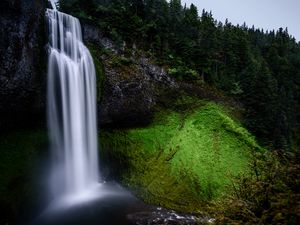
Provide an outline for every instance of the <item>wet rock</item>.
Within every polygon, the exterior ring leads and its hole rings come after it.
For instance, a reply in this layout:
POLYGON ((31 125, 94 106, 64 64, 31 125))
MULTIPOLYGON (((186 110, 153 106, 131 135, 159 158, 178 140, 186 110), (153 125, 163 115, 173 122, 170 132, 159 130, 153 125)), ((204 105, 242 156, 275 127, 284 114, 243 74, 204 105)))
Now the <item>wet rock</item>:
POLYGON ((159 97, 161 91, 166 88, 172 86, 172 82, 163 69, 148 63, 145 59, 142 58, 133 60, 132 65, 128 74, 124 74, 123 72, 112 66, 104 59, 105 74, 106 76, 103 99, 99 109, 99 117, 102 124, 115 124, 119 126, 120 124, 129 125, 141 125, 149 123, 153 115, 155 106, 159 97))
POLYGON ((83 28, 82 26, 83 32, 83 39, 88 42, 93 43, 102 47, 106 49, 109 49, 116 53, 118 52, 117 48, 113 42, 113 41, 106 37, 104 35, 101 31, 101 30, 96 27, 93 25, 87 24, 83 24, 83 28))
MULTIPOLYGON (((108 39, 104 37, 99 29, 91 25, 83 25, 84 35, 83 35, 86 42, 92 43, 100 49, 108 51, 111 53, 102 56, 102 60, 105 72, 105 78, 103 95, 101 104, 99 104, 98 113, 99 119, 101 126, 110 126, 114 127, 144 125, 150 122, 154 114, 154 109, 162 92, 176 87, 175 83, 168 75, 164 69, 154 64, 146 57, 144 55, 133 52, 128 56, 124 56, 123 49, 119 49, 108 39)), ((134 47, 129 49, 135 51, 134 47)))
POLYGON ((190 225, 209 224, 214 222, 214 219, 198 215, 187 214, 179 213, 173 210, 168 210, 160 207, 154 208, 156 207, 152 207, 152 208, 148 210, 143 212, 139 212, 127 215, 127 218, 133 223, 137 225, 190 225))
POLYGON ((0 126, 2 129, 12 126, 21 126, 26 123, 31 124, 38 120, 39 117, 43 117, 42 112, 44 108, 44 104, 43 95, 45 74, 42 74, 45 63, 43 43, 44 27, 44 0, 27 0, 23 1, 17 0, 2 0, 0 4, 0 95, 0 126))

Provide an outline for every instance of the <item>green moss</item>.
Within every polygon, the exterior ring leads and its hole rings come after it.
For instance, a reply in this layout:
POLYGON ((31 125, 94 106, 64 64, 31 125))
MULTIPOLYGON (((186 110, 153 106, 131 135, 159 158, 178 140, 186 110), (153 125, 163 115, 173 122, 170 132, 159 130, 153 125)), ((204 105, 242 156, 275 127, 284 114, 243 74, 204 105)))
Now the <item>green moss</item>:
POLYGON ((89 49, 94 61, 96 73, 97 87, 97 100, 98 102, 102 100, 102 99, 104 88, 105 75, 104 66, 102 62, 101 56, 102 54, 101 48, 91 43, 87 43, 87 46, 89 49))
POLYGON ((39 154, 47 148, 47 138, 46 133, 38 131, 21 131, 0 136, 0 172, 1 170, 0 179, 0 209, 3 209, 11 214, 18 211, 22 204, 30 199, 34 196, 33 183, 34 183, 32 173, 34 166, 38 161, 39 154))
POLYGON ((247 173, 250 153, 254 149, 260 149, 253 137, 236 121, 231 118, 223 107, 215 104, 199 101, 190 108, 187 106, 191 99, 180 99, 175 105, 182 106, 180 110, 165 111, 157 114, 152 124, 147 127, 123 130, 101 131, 102 154, 118 162, 121 167, 128 169, 122 176, 124 182, 134 188, 137 194, 149 202, 184 211, 197 211, 205 202, 219 198, 227 189, 232 177, 242 173, 247 173))

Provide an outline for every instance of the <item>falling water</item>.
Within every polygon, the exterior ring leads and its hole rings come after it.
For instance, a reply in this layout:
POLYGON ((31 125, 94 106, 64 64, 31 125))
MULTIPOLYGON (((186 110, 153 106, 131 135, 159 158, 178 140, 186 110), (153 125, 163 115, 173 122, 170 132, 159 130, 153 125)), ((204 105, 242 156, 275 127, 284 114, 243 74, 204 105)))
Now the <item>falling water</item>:
POLYGON ((49 48, 48 75, 48 122, 51 146, 54 154, 51 184, 54 196, 59 197, 63 195, 80 195, 97 183, 99 178, 98 170, 96 112, 96 89, 95 70, 93 60, 88 50, 82 42, 81 27, 78 19, 73 16, 57 11, 54 0, 51 2, 53 9, 47 9, 46 16, 48 20, 49 34, 49 48))
POLYGON ((58 0, 50 0, 51 5, 54 10, 57 10, 56 5, 56 4, 58 0))

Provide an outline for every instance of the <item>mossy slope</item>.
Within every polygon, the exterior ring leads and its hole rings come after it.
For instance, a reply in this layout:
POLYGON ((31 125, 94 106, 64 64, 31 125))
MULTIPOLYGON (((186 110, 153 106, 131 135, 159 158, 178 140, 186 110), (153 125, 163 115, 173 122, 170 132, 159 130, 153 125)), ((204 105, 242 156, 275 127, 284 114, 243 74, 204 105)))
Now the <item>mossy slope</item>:
POLYGON ((157 114, 152 124, 147 127, 130 129, 102 131, 100 141, 102 148, 102 154, 106 159, 117 163, 117 168, 121 168, 127 172, 121 174, 124 183, 132 187, 134 191, 148 202, 157 204, 176 209, 187 211, 197 211, 206 202, 219 197, 227 190, 226 185, 230 183, 232 177, 247 171, 251 151, 259 148, 254 139, 238 122, 232 119, 224 108, 214 103, 198 102, 195 107, 182 110, 164 111, 157 114))

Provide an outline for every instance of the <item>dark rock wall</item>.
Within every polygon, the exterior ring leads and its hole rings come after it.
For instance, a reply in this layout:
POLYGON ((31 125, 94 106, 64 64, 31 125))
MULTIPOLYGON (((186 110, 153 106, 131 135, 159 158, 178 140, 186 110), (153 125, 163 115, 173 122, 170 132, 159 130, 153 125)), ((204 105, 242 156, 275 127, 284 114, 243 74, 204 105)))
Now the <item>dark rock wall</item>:
POLYGON ((45 4, 44 0, 2 0, 0 3, 0 92, 0 128, 2 131, 8 128, 14 128, 37 124, 44 121, 45 95, 46 62, 45 41, 45 22, 44 18, 45 8, 45 4))
POLYGON ((129 73, 124 78, 124 74, 113 67, 108 63, 104 61, 106 79, 105 80, 103 99, 99 108, 99 117, 101 125, 126 126, 146 125, 151 122, 158 99, 164 88, 172 87, 172 83, 164 70, 150 63, 148 59, 144 58, 132 58, 132 68, 130 68, 129 73))
POLYGON ((132 51, 130 55, 124 56, 124 49, 118 49, 113 42, 103 36, 100 30, 95 26, 87 24, 83 24, 83 34, 85 43, 91 43, 97 47, 98 51, 109 52, 109 54, 103 54, 101 58, 105 73, 104 87, 102 101, 98 103, 98 119, 101 127, 105 126, 112 127, 145 125, 150 122, 154 114, 155 107, 162 92, 175 88, 176 84, 168 75, 164 69, 154 64, 140 52, 134 48, 130 48, 132 51))

